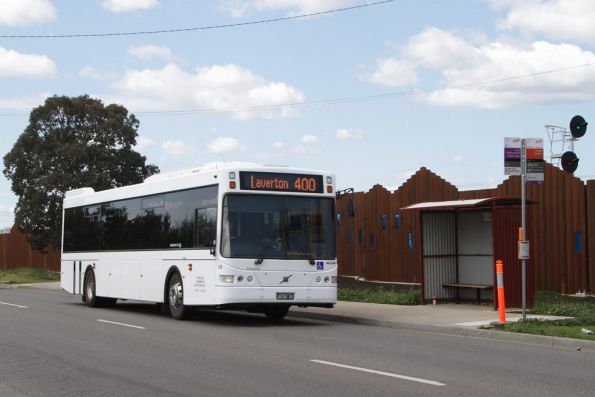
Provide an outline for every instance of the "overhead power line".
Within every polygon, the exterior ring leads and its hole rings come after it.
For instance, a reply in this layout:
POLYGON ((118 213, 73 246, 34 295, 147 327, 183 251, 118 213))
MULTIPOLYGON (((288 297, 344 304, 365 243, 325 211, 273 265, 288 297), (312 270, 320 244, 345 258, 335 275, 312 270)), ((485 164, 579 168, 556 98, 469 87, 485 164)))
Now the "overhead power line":
POLYGON ((229 28, 239 27, 292 20, 324 15, 348 11, 395 2, 396 0, 382 0, 374 2, 352 6, 317 12, 269 19, 218 25, 203 26, 197 27, 169 29, 129 32, 95 33, 56 34, 40 35, 0 35, 0 38, 15 39, 44 38, 44 39, 59 38, 73 38, 96 37, 103 37, 126 36, 159 34, 174 33, 196 31, 229 28))

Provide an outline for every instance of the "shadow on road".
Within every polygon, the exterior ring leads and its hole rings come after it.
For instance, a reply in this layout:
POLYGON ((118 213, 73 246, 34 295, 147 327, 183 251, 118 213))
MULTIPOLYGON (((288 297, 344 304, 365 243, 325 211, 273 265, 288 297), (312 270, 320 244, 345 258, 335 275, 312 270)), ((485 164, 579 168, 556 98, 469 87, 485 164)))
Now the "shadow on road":
MULTIPOLYGON (((288 318, 278 321, 274 321, 268 320, 262 313, 250 313, 242 311, 222 310, 199 308, 191 308, 188 318, 184 323, 204 323, 237 327, 292 327, 299 326, 303 327, 322 326, 328 326, 333 324, 328 322, 301 318, 288 318)), ((133 301, 120 301, 114 306, 100 310, 112 310, 118 312, 125 312, 137 314, 141 314, 154 317, 161 317, 176 321, 176 320, 169 318, 169 315, 162 314, 158 304, 133 301)), ((80 306, 84 306, 84 303, 79 303, 73 302, 69 304, 80 306)))

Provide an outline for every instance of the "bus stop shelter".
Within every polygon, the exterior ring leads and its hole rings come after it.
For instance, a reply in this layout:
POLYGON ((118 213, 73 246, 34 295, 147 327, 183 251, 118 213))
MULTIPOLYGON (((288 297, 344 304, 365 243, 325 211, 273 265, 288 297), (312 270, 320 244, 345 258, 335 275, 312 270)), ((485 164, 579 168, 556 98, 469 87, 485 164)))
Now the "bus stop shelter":
MULTIPOLYGON (((522 284, 521 263, 518 259, 518 239, 521 222, 521 199, 511 198, 485 198, 478 199, 420 203, 402 208, 401 211, 411 211, 410 216, 416 216, 417 234, 422 240, 417 246, 418 274, 422 274, 422 303, 437 301, 452 301, 491 302, 496 310, 498 308, 495 266, 496 260, 502 260, 504 264, 504 282, 507 307, 522 307, 522 284)), ((527 305, 532 306, 534 302, 534 282, 533 262, 529 259, 527 263, 527 305)), ((530 241, 533 234, 531 228, 527 227, 527 236, 530 241)), ((527 210, 526 226, 531 224, 527 210)))

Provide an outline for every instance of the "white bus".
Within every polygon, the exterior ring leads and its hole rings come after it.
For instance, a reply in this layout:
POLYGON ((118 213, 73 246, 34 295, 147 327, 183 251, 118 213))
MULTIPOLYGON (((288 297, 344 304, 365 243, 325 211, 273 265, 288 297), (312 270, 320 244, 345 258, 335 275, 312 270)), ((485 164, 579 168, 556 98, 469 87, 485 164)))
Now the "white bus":
POLYGON ((331 173, 291 168, 240 163, 210 165, 176 173, 153 175, 140 184, 96 192, 90 187, 67 192, 63 204, 61 275, 61 288, 70 293, 82 295, 83 302, 92 307, 114 305, 119 298, 161 303, 162 309, 176 319, 183 319, 192 306, 238 309, 264 313, 269 319, 283 319, 291 305, 302 306, 333 307, 336 302, 337 268, 335 245, 335 178, 331 173))

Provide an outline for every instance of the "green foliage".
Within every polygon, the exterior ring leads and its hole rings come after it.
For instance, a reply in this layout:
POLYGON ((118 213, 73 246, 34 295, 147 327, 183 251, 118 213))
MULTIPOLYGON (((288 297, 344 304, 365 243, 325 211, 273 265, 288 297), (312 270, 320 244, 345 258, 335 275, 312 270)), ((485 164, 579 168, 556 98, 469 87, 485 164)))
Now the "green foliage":
POLYGON ((530 310, 530 314, 536 314, 574 317, 571 319, 562 321, 552 322, 535 319, 529 319, 505 326, 507 331, 516 332, 590 340, 595 340, 595 335, 587 335, 580 333, 583 328, 591 330, 595 332, 595 298, 591 297, 582 297, 566 296, 551 292, 536 292, 536 305, 530 310))
POLYGON ((62 202, 66 191, 83 187, 91 187, 98 191, 141 182, 148 176, 160 172, 156 166, 145 164, 146 158, 134 150, 139 121, 122 106, 113 104, 106 106, 99 100, 85 95, 77 97, 55 96, 47 99, 45 104, 32 110, 28 125, 9 153, 4 156, 4 174, 12 183, 12 189, 18 198, 15 208, 15 224, 28 235, 32 248, 43 251, 49 242, 55 247, 60 247, 62 202))
POLYGON ((25 268, 17 268, 15 269, 7 269, 9 270, 0 269, 0 283, 11 284, 31 283, 52 281, 56 281, 60 279, 60 273, 43 269, 25 268))
POLYGON ((338 300, 347 301, 387 304, 406 305, 416 305, 420 304, 421 299, 419 290, 412 289, 404 291, 389 291, 382 289, 348 289, 338 288, 338 300))
POLYGON ((583 297, 567 296, 549 292, 538 292, 536 295, 536 306, 530 310, 532 314, 538 314, 564 316, 574 317, 573 322, 577 325, 595 324, 595 297, 583 297))

